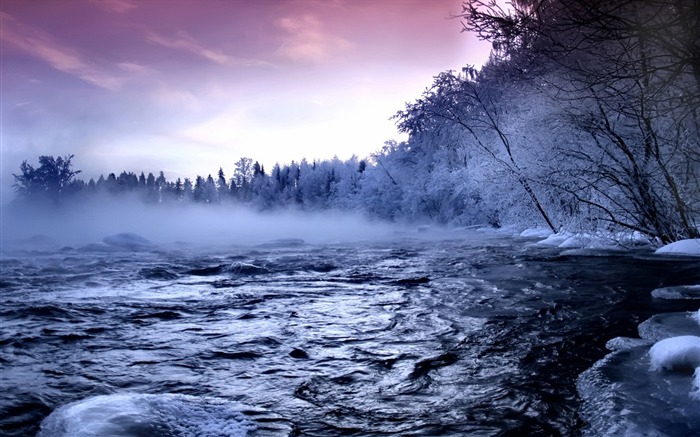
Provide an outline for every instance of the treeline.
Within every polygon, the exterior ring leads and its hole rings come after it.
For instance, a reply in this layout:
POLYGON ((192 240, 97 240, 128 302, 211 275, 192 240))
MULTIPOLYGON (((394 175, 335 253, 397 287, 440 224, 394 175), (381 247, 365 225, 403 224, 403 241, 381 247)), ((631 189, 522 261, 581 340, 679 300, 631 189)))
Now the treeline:
POLYGON ((285 165, 276 165, 269 171, 249 158, 241 158, 235 163, 232 176, 228 178, 222 167, 214 176, 169 180, 163 172, 151 173, 122 171, 86 181, 77 177, 82 171, 72 169, 72 155, 64 157, 40 156, 38 168, 25 161, 20 167, 22 173, 13 175, 17 203, 51 204, 69 207, 77 202, 104 198, 135 197, 148 204, 238 204, 260 210, 272 210, 278 208, 292 208, 310 211, 334 209, 365 213, 371 216, 393 221, 450 223, 463 225, 478 224, 499 225, 497 215, 478 197, 478 193, 455 189, 453 177, 455 169, 444 168, 442 172, 429 163, 438 157, 422 157, 425 168, 407 168, 407 153, 414 153, 407 143, 398 143, 389 141, 382 150, 366 159, 351 158, 344 161, 339 159, 295 162, 285 165))
POLYGON ((397 127, 410 135, 406 142, 387 142, 384 148, 365 160, 330 160, 277 165, 268 171, 248 158, 239 159, 229 179, 221 168, 215 176, 169 181, 162 172, 157 175, 123 172, 84 183, 70 169, 70 158, 41 157, 38 170, 23 162, 20 175, 15 175, 15 188, 20 198, 48 197, 53 200, 94 194, 134 192, 151 203, 182 202, 217 203, 234 201, 264 209, 293 206, 311 210, 335 208, 361 211, 390 220, 430 221, 463 225, 480 224, 534 226, 590 232, 637 231, 664 243, 686 238, 697 238, 700 215, 700 6, 697 0, 514 0, 506 11, 490 0, 465 1, 461 18, 466 28, 493 43, 491 60, 480 71, 471 67, 440 73, 421 97, 396 114, 397 127))
POLYGON ((215 204, 229 201, 256 204, 263 208, 287 205, 291 203, 306 204, 316 207, 328 206, 331 197, 344 197, 352 193, 366 167, 366 163, 355 158, 344 162, 338 160, 309 163, 305 160, 284 166, 276 165, 268 174, 263 166, 247 157, 237 160, 232 178, 227 178, 222 167, 216 174, 216 179, 211 176, 169 180, 161 170, 156 177, 152 172, 139 174, 129 171, 123 171, 119 174, 113 173, 86 181, 76 177, 81 171, 71 169, 74 155, 64 157, 42 156, 38 159, 40 164, 37 168, 25 161, 20 166, 21 174, 14 174, 14 188, 19 202, 42 202, 58 204, 66 204, 95 196, 111 195, 116 196, 133 195, 148 203, 192 202, 208 204, 215 204))
POLYGON ((310 162, 303 160, 285 165, 276 165, 269 171, 249 158, 241 158, 235 163, 232 177, 227 177, 222 167, 214 176, 169 180, 162 171, 156 176, 152 173, 122 171, 86 181, 77 177, 81 171, 72 170, 73 155, 64 157, 41 156, 37 168, 25 161, 20 167, 21 173, 13 175, 17 203, 46 204, 69 206, 77 202, 108 197, 136 197, 148 204, 240 204, 260 210, 291 207, 311 211, 333 209, 359 211, 388 220, 424 220, 420 213, 411 216, 402 205, 402 195, 397 187, 391 188, 392 177, 386 170, 376 165, 375 159, 361 160, 355 157, 344 161, 337 158, 310 162))

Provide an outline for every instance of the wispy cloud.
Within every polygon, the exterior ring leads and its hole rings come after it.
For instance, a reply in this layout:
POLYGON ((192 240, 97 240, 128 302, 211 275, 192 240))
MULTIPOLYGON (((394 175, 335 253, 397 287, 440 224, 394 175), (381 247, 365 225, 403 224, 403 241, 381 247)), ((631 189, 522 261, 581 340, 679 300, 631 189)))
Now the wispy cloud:
POLYGON ((119 69, 126 72, 139 75, 151 75, 157 73, 153 68, 132 62, 121 62, 116 64, 119 69))
POLYGON ((1 40, 21 50, 26 53, 47 63, 55 69, 79 78, 84 81, 104 89, 113 90, 119 89, 122 83, 122 78, 113 75, 97 65, 89 61, 77 51, 70 47, 64 46, 49 35, 37 29, 24 26, 8 14, 0 12, 0 21, 2 25, 1 40))
POLYGON ((353 44, 343 38, 333 35, 325 29, 322 22, 312 14, 292 17, 285 17, 277 21, 277 26, 286 34, 281 45, 276 52, 277 56, 297 61, 323 62, 340 53, 352 48, 353 44))
POLYGON ((190 53, 207 60, 221 65, 238 66, 253 66, 270 65, 269 63, 260 60, 235 57, 227 54, 221 50, 206 47, 199 42, 189 34, 181 31, 177 33, 174 37, 165 36, 152 32, 148 32, 146 36, 147 40, 155 44, 165 47, 190 53))
POLYGON ((136 4, 132 1, 126 0, 89 0, 89 2, 98 6, 109 12, 115 13, 119 14, 124 13, 137 8, 136 4))

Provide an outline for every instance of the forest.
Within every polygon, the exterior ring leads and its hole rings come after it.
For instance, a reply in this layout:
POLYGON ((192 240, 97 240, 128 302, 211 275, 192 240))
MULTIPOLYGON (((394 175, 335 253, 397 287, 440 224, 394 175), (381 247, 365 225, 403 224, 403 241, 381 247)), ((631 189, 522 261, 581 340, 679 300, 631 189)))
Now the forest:
POLYGON ((262 210, 291 207, 306 210, 350 210, 393 221, 458 225, 543 226, 555 231, 638 232, 663 243, 700 237, 700 4, 697 0, 598 1, 580 0, 513 0, 506 8, 501 1, 468 0, 457 18, 467 30, 492 43, 491 59, 482 67, 440 72, 427 90, 393 117, 399 131, 409 134, 406 142, 387 141, 382 149, 364 159, 290 162, 266 169, 251 158, 239 158, 228 178, 222 167, 212 175, 169 181, 163 172, 145 174, 123 171, 84 182, 72 168, 71 157, 40 156, 37 168, 24 161, 15 177, 16 202, 46 202, 60 205, 105 195, 141 197, 146 203, 240 203, 262 210))

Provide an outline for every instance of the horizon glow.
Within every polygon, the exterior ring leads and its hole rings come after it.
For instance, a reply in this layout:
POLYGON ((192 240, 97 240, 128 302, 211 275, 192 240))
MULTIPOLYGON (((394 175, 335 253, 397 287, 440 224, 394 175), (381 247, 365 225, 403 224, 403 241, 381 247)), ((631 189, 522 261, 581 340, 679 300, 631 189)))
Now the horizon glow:
POLYGON ((419 96, 440 71, 482 64, 488 58, 489 45, 461 32, 461 22, 449 16, 461 13, 461 0, 359 0, 175 1, 89 0, 35 1, 5 0, 0 4, 1 80, 1 178, 3 203, 11 196, 12 177, 24 159, 35 165, 39 155, 75 155, 73 162, 85 180, 114 172, 164 172, 168 180, 216 173, 221 166, 229 178, 239 157, 249 157, 269 168, 276 163, 318 159, 366 157, 391 139, 402 140, 389 117, 419 96))

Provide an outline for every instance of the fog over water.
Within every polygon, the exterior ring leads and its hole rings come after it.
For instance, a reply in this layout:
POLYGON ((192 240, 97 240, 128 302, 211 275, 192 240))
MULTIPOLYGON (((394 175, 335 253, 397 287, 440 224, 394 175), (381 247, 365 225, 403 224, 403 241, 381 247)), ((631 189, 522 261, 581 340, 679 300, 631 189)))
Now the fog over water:
POLYGON ((59 208, 40 206, 18 208, 2 207, 2 243, 8 247, 34 246, 41 245, 79 246, 100 242, 107 236, 122 233, 136 234, 155 244, 164 245, 175 243, 186 243, 196 245, 255 245, 279 239, 298 239, 311 243, 368 240, 387 237, 405 228, 401 226, 377 220, 370 220, 359 214, 335 212, 312 213, 295 210, 278 210, 271 212, 256 212, 248 208, 231 205, 164 204, 160 205, 146 205, 138 199, 104 199, 76 204, 68 208, 59 208))

